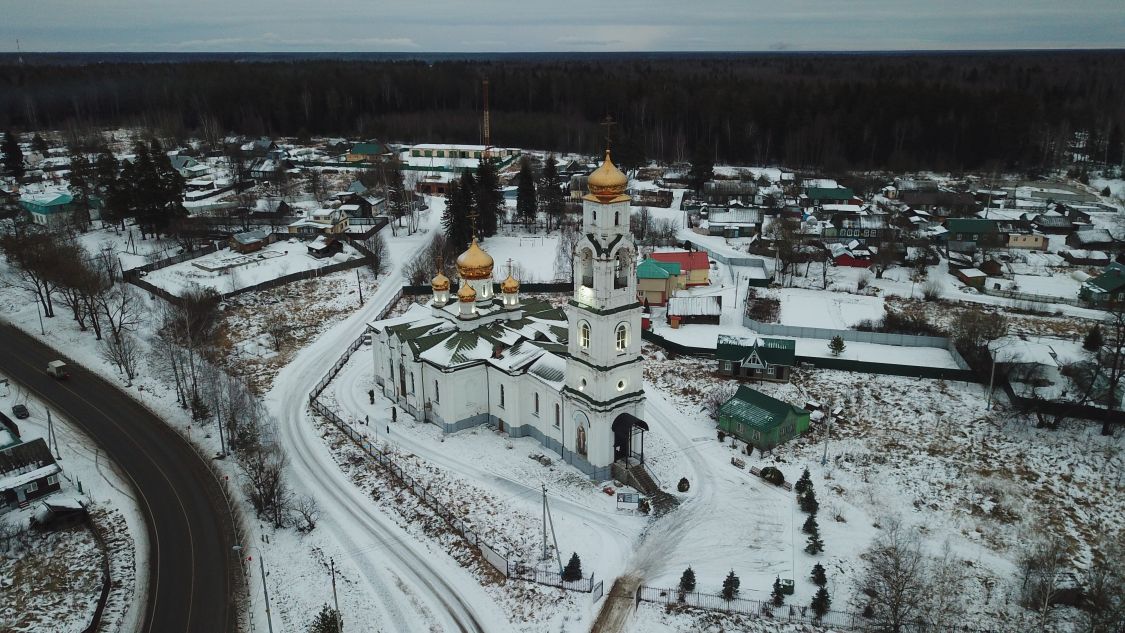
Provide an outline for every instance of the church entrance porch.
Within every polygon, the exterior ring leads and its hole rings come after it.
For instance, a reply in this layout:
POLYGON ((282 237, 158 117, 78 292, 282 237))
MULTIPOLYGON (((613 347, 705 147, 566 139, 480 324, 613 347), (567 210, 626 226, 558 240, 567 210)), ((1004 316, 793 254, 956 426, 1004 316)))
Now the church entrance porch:
POLYGON ((616 417, 611 427, 614 445, 614 462, 622 462, 628 465, 644 463, 644 435, 649 429, 646 422, 629 413, 622 413, 616 417))

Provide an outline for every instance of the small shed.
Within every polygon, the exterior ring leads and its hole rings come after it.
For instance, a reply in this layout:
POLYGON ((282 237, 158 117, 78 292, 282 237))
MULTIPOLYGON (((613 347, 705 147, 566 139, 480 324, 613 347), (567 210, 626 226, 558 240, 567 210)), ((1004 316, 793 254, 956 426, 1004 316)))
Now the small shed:
POLYGON ((320 235, 309 243, 307 248, 310 255, 317 258, 326 258, 341 253, 343 246, 341 242, 333 236, 329 235, 320 235))
POLYGON ((263 230, 253 230, 232 235, 229 239, 229 245, 231 250, 244 254, 255 252, 263 248, 270 243, 272 235, 270 232, 263 230))
POLYGON ((722 297, 717 295, 709 296, 676 296, 668 299, 667 316, 669 320, 677 316, 682 324, 697 323, 718 325, 722 314, 722 297))
POLYGON ((810 412, 777 399, 744 385, 739 387, 736 393, 719 408, 719 426, 725 432, 735 436, 762 451, 771 450, 777 446, 807 431, 809 427, 810 412))
POLYGON ((983 287, 987 277, 986 273, 976 268, 964 268, 957 269, 952 273, 967 286, 979 289, 983 287))

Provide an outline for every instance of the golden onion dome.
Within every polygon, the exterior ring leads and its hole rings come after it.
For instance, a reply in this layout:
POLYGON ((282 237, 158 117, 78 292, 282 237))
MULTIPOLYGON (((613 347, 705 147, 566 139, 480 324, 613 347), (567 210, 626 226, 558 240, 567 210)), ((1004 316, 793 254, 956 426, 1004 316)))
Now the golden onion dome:
POLYGON ((511 294, 519 292, 519 282, 509 273, 508 277, 500 284, 501 291, 506 294, 511 294))
POLYGON ((464 303, 473 302, 476 300, 477 294, 475 290, 467 283, 462 283, 460 288, 457 294, 459 301, 464 303))
POLYGON ((431 286, 434 291, 446 291, 450 289, 450 280, 440 270, 431 282, 431 286))
POLYGON ((609 150, 607 148, 604 162, 588 177, 588 188, 590 193, 600 199, 610 199, 624 194, 629 179, 612 162, 609 150))
POLYGON ((456 258, 456 265, 462 279, 479 280, 491 278, 494 264, 493 258, 481 249, 476 238, 474 238, 468 249, 456 258))

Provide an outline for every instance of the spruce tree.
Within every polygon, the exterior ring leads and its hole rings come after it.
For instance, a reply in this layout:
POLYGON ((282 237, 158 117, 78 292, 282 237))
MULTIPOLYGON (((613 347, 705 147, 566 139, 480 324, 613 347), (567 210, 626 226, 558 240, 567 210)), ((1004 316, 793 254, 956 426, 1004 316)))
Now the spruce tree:
POLYGON ((821 586, 817 591, 812 600, 810 605, 813 611, 816 615, 818 619, 822 618, 829 610, 831 605, 831 600, 825 587, 821 586))
POLYGON ((465 187, 463 182, 467 176, 471 187, 472 181, 471 173, 465 172, 461 182, 455 181, 450 183, 446 198, 446 205, 442 218, 442 225, 450 250, 459 253, 467 247, 471 239, 471 225, 469 217, 472 205, 472 189, 465 187))
POLYGON ((785 597, 779 577, 775 577, 771 594, 771 603, 775 606, 780 606, 784 603, 785 597))
POLYGON ((69 180, 70 190, 75 199, 78 203, 83 217, 80 222, 84 225, 89 225, 90 218, 91 197, 96 193, 97 187, 93 166, 83 153, 75 153, 71 160, 69 180))
POLYGON ((694 592, 696 584, 695 574, 691 567, 688 567, 683 573, 679 582, 679 589, 684 592, 694 592))
POLYGON ((324 605, 313 621, 309 628, 309 633, 340 633, 339 626, 340 622, 338 613, 327 605, 324 605))
POLYGON ((802 475, 794 485, 794 491, 799 494, 803 493, 812 487, 810 472, 807 467, 805 468, 802 475))
POLYGON ((846 344, 842 336, 838 335, 829 340, 828 348, 834 357, 838 357, 846 348, 846 344))
POLYGON ((547 232, 551 230, 553 220, 556 226, 561 221, 565 206, 565 202, 561 179, 557 170, 555 154, 549 154, 545 161, 540 180, 538 192, 538 201, 541 206, 546 218, 547 232))
POLYGON ((1097 352, 1101 350, 1104 344, 1104 337, 1099 325, 1095 324, 1088 332, 1085 337, 1083 343, 1083 348, 1090 352, 1097 352))
POLYGON ((45 140, 36 132, 30 142, 30 148, 34 151, 43 154, 47 153, 49 148, 45 140))
POLYGON ((531 169, 531 159, 525 155, 520 161, 520 172, 516 179, 516 213, 525 226, 535 222, 535 215, 539 208, 539 203, 536 197, 535 188, 535 175, 531 169))
POLYGON ((5 168, 18 180, 22 179, 25 171, 24 166, 24 157, 19 144, 19 139, 17 135, 10 131, 5 134, 4 142, 0 146, 0 150, 5 168))
POLYGON ((497 164, 493 158, 486 159, 482 158, 477 170, 475 193, 476 209, 478 213, 477 230, 479 237, 489 237, 496 234, 504 204, 504 200, 501 190, 497 164))
POLYGON ((704 146, 699 146, 694 153, 688 175, 689 184, 692 189, 697 193, 701 192, 704 184, 714 178, 714 162, 711 149, 704 146))
POLYGON ((570 582, 581 580, 583 577, 580 558, 575 551, 562 571, 562 580, 570 582))
POLYGON ((825 548, 818 531, 809 535, 805 549, 806 553, 813 555, 821 553, 825 548))
POLYGON ((798 501, 800 509, 805 512, 811 514, 815 514, 820 506, 816 498, 815 491, 810 481, 808 488, 798 496, 798 501))
POLYGON ((732 570, 725 579, 722 586, 722 590, 721 594, 724 599, 728 601, 733 600, 738 595, 739 591, 740 580, 739 579, 732 570))
POLYGON ((816 563, 812 569, 811 580, 820 587, 825 587, 827 583, 826 573, 824 568, 820 563, 816 563))
POLYGON ((802 532, 806 534, 814 534, 818 533, 819 527, 815 514, 810 514, 802 526, 802 532))

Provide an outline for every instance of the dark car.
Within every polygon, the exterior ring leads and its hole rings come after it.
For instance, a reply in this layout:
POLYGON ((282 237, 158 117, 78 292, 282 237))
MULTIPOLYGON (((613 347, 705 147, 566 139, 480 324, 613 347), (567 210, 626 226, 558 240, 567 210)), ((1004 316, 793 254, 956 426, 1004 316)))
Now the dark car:
POLYGON ((17 419, 24 419, 28 418, 30 414, 28 409, 25 405, 21 404, 17 404, 13 406, 12 411, 17 419))

